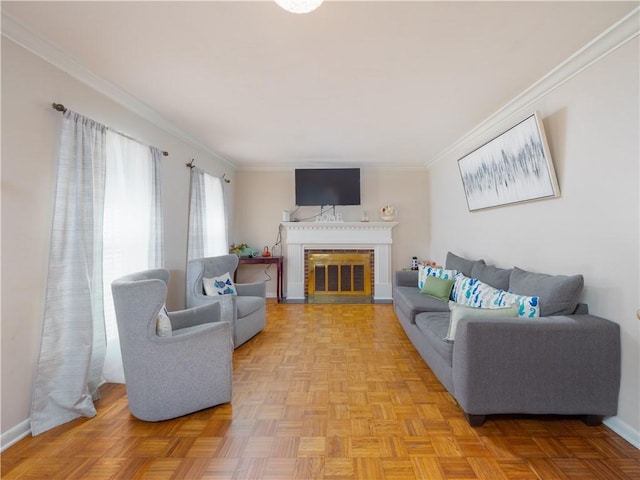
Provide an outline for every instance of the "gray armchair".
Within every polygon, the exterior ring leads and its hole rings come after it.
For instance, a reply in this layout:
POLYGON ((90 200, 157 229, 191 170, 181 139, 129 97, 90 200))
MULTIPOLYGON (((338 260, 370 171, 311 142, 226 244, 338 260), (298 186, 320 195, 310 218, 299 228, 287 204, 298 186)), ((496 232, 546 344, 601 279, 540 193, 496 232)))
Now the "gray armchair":
POLYGON ((157 332, 158 316, 165 304, 169 274, 162 268, 126 275, 112 282, 113 297, 121 347, 124 372, 130 412, 137 418, 147 421, 159 421, 173 418, 231 401, 232 379, 232 358, 231 327, 228 322, 220 321, 220 305, 214 304, 169 313, 171 327, 166 336, 159 336, 157 332))
POLYGON ((222 318, 231 322, 235 349, 264 329, 266 322, 266 287, 265 282, 241 284, 236 284, 237 295, 206 296, 202 278, 213 278, 229 273, 232 278, 238 264, 238 259, 236 255, 229 254, 215 257, 208 257, 190 260, 187 264, 186 275, 186 304, 188 308, 214 303, 220 303, 222 312, 222 318))

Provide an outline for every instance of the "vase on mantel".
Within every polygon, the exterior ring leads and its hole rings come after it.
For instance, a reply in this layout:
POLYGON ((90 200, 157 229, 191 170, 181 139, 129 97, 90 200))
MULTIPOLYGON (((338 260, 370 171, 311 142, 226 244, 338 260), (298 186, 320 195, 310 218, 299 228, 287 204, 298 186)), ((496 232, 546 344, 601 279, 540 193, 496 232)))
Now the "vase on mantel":
POLYGON ((386 222, 388 222, 392 221, 396 218, 397 214, 397 210, 391 205, 384 205, 380 210, 381 219, 386 222))

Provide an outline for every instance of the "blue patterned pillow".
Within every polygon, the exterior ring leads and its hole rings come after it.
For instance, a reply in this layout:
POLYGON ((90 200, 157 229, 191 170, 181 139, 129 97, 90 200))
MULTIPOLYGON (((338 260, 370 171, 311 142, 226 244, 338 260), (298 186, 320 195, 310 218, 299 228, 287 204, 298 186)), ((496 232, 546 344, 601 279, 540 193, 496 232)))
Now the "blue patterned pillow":
POLYGON ((460 271, 454 278, 454 283, 450 297, 454 302, 465 305, 467 304, 463 301, 461 299, 465 292, 469 287, 470 282, 476 280, 466 276, 460 271))
POLYGON ((518 305, 518 316, 521 317, 532 318, 540 316, 540 302, 538 296, 528 296, 516 294, 514 293, 501 291, 500 305, 510 305, 514 304, 518 305))
POLYGON ((453 280, 457 273, 457 270, 447 270, 440 268, 431 267, 422 265, 418 265, 418 287, 421 291, 425 285, 425 281, 428 276, 449 280, 453 280))
POLYGON ((519 295, 495 288, 476 279, 467 277, 459 273, 454 280, 454 286, 452 290, 451 299, 459 304, 480 308, 493 308, 506 307, 516 303, 518 306, 518 317, 540 317, 539 297, 535 296, 531 296, 519 295))
POLYGON ((227 273, 217 277, 209 278, 204 277, 203 280, 204 289, 207 296, 228 295, 237 295, 236 288, 228 271, 227 273))

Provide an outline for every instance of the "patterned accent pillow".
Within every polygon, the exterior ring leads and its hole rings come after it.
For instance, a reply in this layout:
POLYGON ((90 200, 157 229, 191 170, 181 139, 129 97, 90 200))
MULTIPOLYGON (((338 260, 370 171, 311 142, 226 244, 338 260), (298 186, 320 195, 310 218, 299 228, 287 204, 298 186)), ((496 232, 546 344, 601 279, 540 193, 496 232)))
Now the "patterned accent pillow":
POLYGON ((211 278, 204 277, 203 280, 204 289, 207 296, 228 295, 237 295, 236 288, 232 280, 229 272, 226 273, 220 276, 211 278))
POLYGON ((421 291, 425 285, 425 281, 428 276, 449 280, 454 278, 458 272, 455 270, 447 270, 440 268, 431 267, 422 265, 418 265, 418 287, 421 291))
POLYGON ((529 296, 516 294, 514 293, 501 291, 500 304, 503 305, 509 305, 514 304, 518 305, 518 316, 521 317, 532 318, 540 316, 540 302, 538 296, 529 296))
POLYGON ((161 337, 167 337, 172 336, 172 328, 166 305, 163 305, 157 317, 156 324, 156 334, 161 337))
POLYGON ((468 288, 470 282, 475 279, 466 276, 460 271, 454 278, 454 284, 451 293, 450 298, 455 302, 461 304, 466 304, 466 302, 461 300, 464 293, 468 288))
POLYGON ((480 308, 496 308, 509 306, 515 302, 518 306, 518 316, 531 318, 540 316, 539 297, 520 295, 495 288, 476 279, 467 277, 459 273, 454 280, 454 285, 452 290, 451 299, 458 304, 480 308))

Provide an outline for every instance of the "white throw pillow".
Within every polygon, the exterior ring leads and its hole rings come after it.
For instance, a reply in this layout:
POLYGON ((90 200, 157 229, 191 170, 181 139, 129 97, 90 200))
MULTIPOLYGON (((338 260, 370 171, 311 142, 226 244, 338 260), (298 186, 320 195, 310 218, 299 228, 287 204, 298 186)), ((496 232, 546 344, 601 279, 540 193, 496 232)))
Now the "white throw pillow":
POLYGON ((220 276, 211 278, 204 277, 203 280, 204 289, 207 296, 230 295, 237 295, 236 288, 228 271, 226 273, 220 276))
POLYGON ((518 317, 519 304, 515 303, 507 307, 489 308, 480 308, 462 305, 453 301, 449 301, 449 308, 451 312, 449 328, 447 335, 444 339, 445 340, 453 342, 454 340, 458 321, 462 318, 491 318, 514 317, 518 317))
POLYGON ((427 276, 449 280, 454 278, 458 271, 420 265, 418 267, 418 287, 421 291, 424 287, 427 276))
POLYGON ((158 315, 156 325, 156 334, 161 337, 167 337, 172 336, 172 328, 166 305, 163 305, 158 315))
POLYGON ((532 318, 540 316, 539 300, 538 296, 532 296, 520 295, 498 289, 478 280, 478 279, 466 277, 459 273, 455 278, 454 284, 451 295, 451 300, 463 305, 480 308, 493 308, 506 307, 511 305, 516 302, 519 307, 519 317, 525 317, 532 318))

